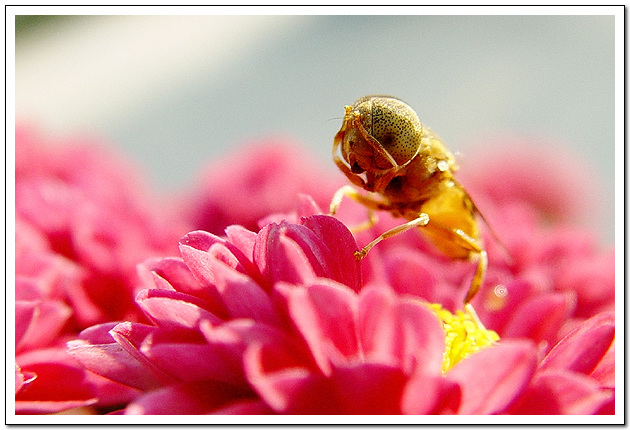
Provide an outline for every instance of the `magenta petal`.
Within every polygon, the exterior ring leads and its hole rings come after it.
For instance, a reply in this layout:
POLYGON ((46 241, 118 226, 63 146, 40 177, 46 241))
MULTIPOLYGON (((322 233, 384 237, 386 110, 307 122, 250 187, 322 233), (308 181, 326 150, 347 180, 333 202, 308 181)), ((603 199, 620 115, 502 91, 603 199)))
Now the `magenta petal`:
POLYGON ((237 271, 217 259, 212 266, 217 289, 221 296, 225 308, 228 314, 232 318, 249 318, 272 325, 279 324, 269 296, 260 286, 249 277, 237 271))
POLYGON ((316 215, 302 220, 303 225, 297 225, 284 221, 279 224, 270 224, 264 227, 259 233, 254 251, 254 259, 268 285, 281 281, 295 284, 308 283, 315 277, 322 277, 329 278, 347 285, 356 290, 360 287, 360 265, 352 253, 357 249, 355 241, 348 229, 335 218, 321 215, 316 215))
POLYGON ((440 375, 444 348, 444 332, 436 316, 430 311, 426 305, 418 301, 400 301, 391 291, 384 288, 372 287, 366 287, 360 294, 358 317, 358 324, 362 349, 368 360, 400 366, 408 374, 412 373, 416 367, 420 367, 426 372, 440 375))
POLYGON ((126 408, 125 413, 131 415, 141 414, 146 415, 162 415, 207 414, 220 407, 236 399, 242 398, 246 393, 239 389, 224 383, 211 381, 200 381, 192 383, 178 384, 148 393, 138 399, 126 408))
POLYGON ((354 237, 347 227, 334 217, 323 215, 315 215, 303 219, 303 225, 312 230, 328 248, 328 255, 326 261, 328 265, 325 275, 330 278, 348 286, 357 292, 361 286, 361 279, 360 262, 354 257, 354 253, 358 248, 354 237))
POLYGON ((119 324, 115 322, 108 323, 98 324, 85 329, 78 334, 78 339, 94 345, 99 344, 105 344, 112 343, 113 339, 110 333, 111 330, 119 324))
POLYGON ((27 301, 22 301, 16 300, 15 305, 15 344, 16 350, 19 350, 19 346, 22 342, 22 340, 25 336, 34 318, 35 310, 35 302, 27 301))
POLYGON ((598 381, 601 386, 611 388, 615 388, 615 344, 613 343, 602 359, 598 364, 591 374, 591 377, 598 381))
POLYGON ((226 235, 230 243, 234 245, 249 261, 253 261, 253 252, 257 234, 239 225, 233 225, 227 227, 225 230, 226 235))
POLYGON ((200 289, 199 284, 181 258, 169 257, 167 258, 153 259, 146 261, 138 266, 138 272, 144 283, 145 288, 155 288, 154 284, 156 277, 166 280, 171 287, 166 289, 174 289, 180 292, 195 295, 200 289), (153 276, 147 277, 150 272, 153 276))
POLYGON ((261 397, 276 413, 293 414, 332 413, 339 413, 334 396, 330 396, 331 392, 326 380, 322 376, 312 372, 305 368, 289 366, 276 369, 268 369, 269 362, 275 363, 278 356, 276 348, 270 349, 259 344, 252 344, 244 353, 244 366, 248 381, 261 397))
MULTIPOLYGON (((302 284, 308 282, 316 277, 316 272, 312 265, 315 261, 308 247, 309 244, 302 241, 306 248, 301 247, 295 240, 287 237, 285 232, 289 229, 297 229, 308 230, 303 227, 284 222, 280 224, 269 224, 260 230, 254 249, 254 260, 262 275, 266 285, 272 285, 278 282, 285 282, 295 284, 302 284), (310 260, 307 254, 311 255, 310 260)), ((316 239, 312 237, 311 244, 317 247, 316 239)))
POLYGON ((52 414, 92 405, 97 402, 97 398, 92 398, 84 400, 82 399, 77 400, 57 401, 33 400, 29 401, 21 400, 16 400, 15 405, 15 410, 16 414, 27 414, 31 415, 36 414, 52 414))
POLYGON ((166 343, 159 343, 143 349, 143 353, 152 364, 175 379, 184 382, 191 382, 203 380, 217 380, 234 383, 241 383, 244 379, 239 359, 234 361, 227 351, 225 345, 219 344, 166 343))
POLYGON ((152 372, 131 356, 116 343, 91 345, 84 341, 76 341, 68 342, 68 353, 74 358, 85 368, 104 377, 128 386, 137 388, 143 390, 148 390, 156 388, 162 385, 152 372))
POLYGON ((583 323, 562 339, 547 355, 540 365, 540 369, 565 369, 586 374, 590 374, 602 359, 610 347, 615 338, 614 313, 601 313, 583 323))
POLYGON ((214 328, 209 322, 202 323, 201 328, 203 335, 208 343, 223 348, 223 352, 226 358, 240 363, 244 348, 250 344, 257 343, 271 345, 284 351, 291 356, 293 361, 303 359, 302 352, 298 350, 294 339, 285 332, 275 327, 264 324, 258 323, 248 319, 231 320, 214 328))
MULTIPOLYGON (((226 249, 225 254, 230 256, 233 260, 232 267, 241 266, 244 272, 250 274, 256 271, 251 259, 244 254, 239 248, 230 242, 209 233, 202 231, 194 231, 186 235, 180 239, 180 250, 187 264, 190 262, 184 255, 183 248, 192 248, 203 252, 207 252, 214 246, 218 245, 226 249)), ((230 230, 230 234, 235 235, 239 238, 239 245, 244 246, 251 238, 247 238, 247 234, 242 232, 239 235, 234 228, 230 230)), ((250 244, 249 246, 254 246, 250 244)), ((246 249, 248 253, 250 252, 246 249)))
POLYGON ((167 342, 155 343, 143 346, 142 352, 150 362, 164 372, 181 381, 191 382, 197 380, 219 380, 234 384, 242 384, 244 380, 242 366, 242 355, 247 345, 253 342, 267 343, 272 342, 278 344, 289 342, 286 334, 272 327, 255 323, 250 320, 234 320, 214 327, 207 321, 202 322, 201 329, 207 342, 202 344, 196 343, 167 342), (177 360, 172 359, 177 356, 177 360))
POLYGON ((513 414, 542 414, 546 415, 555 414, 578 414, 583 415, 596 413, 613 395, 605 390, 600 390, 596 382, 581 374, 560 369, 554 369, 539 373, 519 401, 509 412, 513 414))
POLYGON ((119 383, 143 390, 149 390, 173 382, 172 378, 155 367, 139 350, 140 346, 148 339, 151 343, 157 332, 155 327, 132 323, 122 323, 114 326, 109 333, 115 342, 102 342, 103 337, 102 328, 81 333, 79 340, 68 342, 68 353, 87 369, 119 383), (89 339, 92 335, 94 340, 89 339))
POLYGON ((460 406, 461 398, 461 389, 458 384, 446 378, 422 372, 417 372, 407 384, 401 402, 401 409, 404 414, 424 415, 431 414, 456 414, 460 406))
POLYGON ((186 242, 182 241, 179 246, 179 250, 181 253, 185 263, 202 287, 215 293, 211 296, 216 300, 217 293, 213 291, 215 283, 214 275, 210 269, 211 261, 210 263, 211 258, 207 250, 200 251, 200 250, 192 246, 187 245, 186 242))
MULTIPOLYGON (((150 362, 143 351, 152 346, 161 337, 165 338, 158 341, 163 341, 168 340, 170 333, 153 326, 127 322, 116 325, 110 332, 115 341, 121 346, 123 350, 140 363, 147 371, 151 373, 154 379, 163 385, 171 384, 175 382, 173 378, 160 370, 150 362)), ((174 336, 182 337, 182 331, 176 331, 174 336)), ((191 331, 192 337, 197 337, 197 331, 191 331)))
POLYGON ((201 251, 208 251, 212 245, 216 243, 225 244, 225 240, 213 234, 200 230, 190 232, 183 236, 180 240, 180 245, 188 246, 201 251))
POLYGON ((16 394, 25 388, 36 379, 37 375, 35 373, 22 370, 19 365, 15 364, 15 394, 16 394))
POLYGON ((146 314, 161 328, 172 329, 180 328, 197 329, 201 320, 208 320, 219 323, 220 319, 212 313, 203 308, 206 303, 192 296, 174 291, 153 289, 154 290, 144 290, 138 293, 136 301, 146 314))
POLYGON ((18 357, 18 362, 24 371, 36 376, 27 388, 16 394, 16 413, 54 413, 76 407, 92 405, 97 402, 93 385, 87 380, 85 371, 79 367, 75 361, 61 348, 52 348, 47 350, 39 349, 18 357))
POLYGON ((555 336, 559 329, 565 322, 571 311, 574 306, 573 296, 569 293, 556 293, 552 294, 546 294, 532 298, 519 306, 514 312, 514 316, 502 332, 503 338, 529 338, 537 343, 546 342, 551 343, 557 340, 555 336))
POLYGON ((424 298, 425 300, 433 302, 439 302, 436 292, 438 286, 435 265, 435 260, 428 255, 408 248, 401 248, 398 250, 393 250, 388 256, 387 262, 389 282, 392 286, 394 290, 400 294, 409 294, 424 298))
POLYGON ((236 401, 225 406, 216 409, 211 413, 219 415, 266 415, 274 413, 263 401, 257 399, 255 400, 246 400, 236 401))
POLYGON ((25 376, 22 372, 20 367, 16 364, 15 365, 15 393, 18 393, 22 388, 27 378, 25 376))
POLYGON ((357 363, 352 365, 334 368, 331 378, 334 385, 339 410, 346 414, 361 414, 365 415, 382 414, 401 414, 401 397, 407 378, 400 368, 387 365, 372 363, 357 363))
POLYGON ((319 367, 324 374, 329 375, 331 371, 330 362, 351 360, 359 357, 359 347, 355 322, 356 303, 357 299, 356 295, 346 286, 326 279, 321 279, 316 283, 305 288, 299 287, 287 289, 289 313, 294 323, 306 341, 319 367))
POLYGON ((56 339, 72 314, 72 309, 62 302, 53 300, 45 300, 36 302, 28 302, 16 301, 15 305, 16 313, 16 341, 21 342, 15 346, 18 352, 34 348, 48 347, 52 340, 56 339))
POLYGON ((506 341, 496 345, 479 351, 466 358, 453 367, 447 374, 448 378, 460 384, 462 391, 462 403, 459 414, 490 414, 503 412, 525 389, 535 371, 537 360, 537 350, 531 343, 523 341, 506 341))
POLYGON ((323 213, 319 206, 311 196, 307 194, 299 194, 298 197, 299 202, 299 206, 297 212, 298 212, 298 216, 303 217, 309 217, 313 215, 318 215, 323 213))

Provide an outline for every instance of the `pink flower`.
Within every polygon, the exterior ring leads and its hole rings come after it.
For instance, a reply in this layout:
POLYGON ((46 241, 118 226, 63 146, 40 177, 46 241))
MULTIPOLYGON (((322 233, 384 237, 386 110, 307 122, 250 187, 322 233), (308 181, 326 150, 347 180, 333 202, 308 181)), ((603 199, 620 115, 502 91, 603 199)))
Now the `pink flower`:
POLYGON ((93 324, 119 319, 144 319, 132 300, 138 281, 135 266, 149 256, 164 255, 177 252, 172 243, 185 229, 165 216, 144 196, 134 172, 126 161, 102 147, 80 141, 47 146, 29 129, 18 126, 16 132, 16 360, 16 413, 38 413, 55 412, 97 404, 101 407, 126 403, 138 392, 85 371, 66 353, 65 342, 75 337, 80 330, 93 324))
MULTIPOLYGON (((180 240, 181 257, 149 262, 142 271, 148 289, 141 291, 135 299, 154 324, 125 323, 97 326, 84 331, 78 340, 70 343, 70 353, 87 368, 113 380, 142 390, 146 393, 127 406, 126 414, 240 413, 339 414, 459 413, 463 414, 534 413, 541 408, 518 409, 548 376, 538 369, 538 350, 530 340, 506 341, 473 354, 443 374, 444 332, 438 319, 424 302, 413 296, 401 296, 382 284, 362 287, 358 264, 352 254, 358 248, 349 231, 334 218, 315 214, 296 223, 267 224, 257 235, 236 225, 226 230, 226 240, 198 230, 180 240)), ((568 399, 552 390, 547 394, 560 405, 558 411, 598 411, 612 396, 607 387, 601 388, 590 375, 574 384, 590 394, 568 399)), ((612 340, 609 329, 593 361, 599 361, 612 340)))
MULTIPOLYGON (((72 222, 62 215, 40 220, 35 210, 25 210, 47 200, 25 192, 32 203, 24 206, 24 248, 43 261, 50 253, 55 276, 45 276, 47 283, 78 285, 59 279, 108 278, 109 272, 124 273, 142 285, 114 292, 114 310, 67 342, 69 355, 84 368, 93 399, 86 390, 85 405, 97 400, 100 413, 119 407, 122 414, 614 414, 614 285, 612 252, 601 252, 593 236, 569 225, 573 197, 553 198, 566 189, 549 187, 544 195, 522 192, 530 178, 512 178, 498 169, 497 178, 510 186, 500 194, 473 175, 461 179, 509 251, 509 258, 487 230, 483 230, 490 260, 486 282, 473 304, 484 324, 502 337, 498 343, 467 349, 487 331, 477 326, 469 315, 458 313, 474 270, 472 263, 453 261, 441 255, 419 234, 408 232, 381 242, 359 263, 352 253, 381 233, 402 221, 381 212, 378 225, 353 237, 346 226, 366 220, 365 207, 344 200, 338 219, 321 214, 337 186, 336 179, 314 172, 315 167, 300 152, 285 146, 262 146, 258 149, 246 149, 213 168, 202 191, 185 208, 186 218, 203 230, 192 231, 179 240, 179 257, 165 255, 173 235, 165 233, 155 248, 118 253, 120 246, 88 247, 89 252, 78 252, 72 222), (105 248, 102 268, 89 260, 93 250, 105 248), (428 303, 438 303, 453 314, 453 325, 428 303), (138 278, 126 269, 141 256, 149 258, 137 267, 138 278), (123 298, 135 290, 135 305, 123 298), (315 199, 298 195, 304 191, 316 194, 315 199)), ((37 313, 61 328, 64 320, 89 321, 90 307, 103 312, 91 293, 76 296, 59 287, 44 288, 48 312, 37 313)), ((132 228, 105 229, 106 244, 130 244, 145 236, 147 223, 141 215, 132 228)), ((529 158, 527 169, 514 160, 502 163, 544 182, 552 181, 555 171, 529 158)), ((18 361, 15 390, 21 395, 34 387, 33 372, 18 361)), ((119 221, 133 203, 117 206, 108 199, 95 199, 119 221)), ((43 346, 36 330, 20 329, 21 344, 43 346)), ((22 263, 37 280, 47 265, 22 263)), ((21 320, 33 319, 30 305, 23 308, 21 320)), ((493 170, 477 169, 491 178, 493 170)), ((89 200, 93 191, 78 193, 89 200)), ((89 216, 76 225, 90 224, 89 216)), ((61 203, 53 213, 64 213, 61 203)))

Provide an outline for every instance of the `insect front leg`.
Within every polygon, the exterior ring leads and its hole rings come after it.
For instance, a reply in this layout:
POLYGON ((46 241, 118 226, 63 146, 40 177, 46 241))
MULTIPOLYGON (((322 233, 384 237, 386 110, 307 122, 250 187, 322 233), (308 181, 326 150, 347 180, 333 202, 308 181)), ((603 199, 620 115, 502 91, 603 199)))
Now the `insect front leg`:
POLYGON ((360 203, 367 208, 368 218, 366 221, 360 224, 350 227, 350 230, 354 233, 364 231, 374 226, 378 221, 378 217, 375 211, 378 210, 386 210, 391 207, 384 202, 371 198, 360 193, 354 188, 348 185, 346 185, 337 190, 332 199, 329 210, 329 215, 335 215, 344 196, 346 196, 360 203))
POLYGON ((401 233, 416 227, 426 226, 429 221, 429 216, 425 213, 421 213, 417 218, 399 226, 393 228, 383 233, 369 243, 362 249, 354 254, 357 259, 360 260, 364 258, 372 247, 383 240, 401 233))
POLYGON ((337 211, 343 198, 344 197, 348 197, 354 200, 372 210, 391 210, 391 206, 387 203, 362 194, 350 185, 345 185, 338 189, 335 193, 331 201, 329 212, 330 215, 334 215, 337 211))

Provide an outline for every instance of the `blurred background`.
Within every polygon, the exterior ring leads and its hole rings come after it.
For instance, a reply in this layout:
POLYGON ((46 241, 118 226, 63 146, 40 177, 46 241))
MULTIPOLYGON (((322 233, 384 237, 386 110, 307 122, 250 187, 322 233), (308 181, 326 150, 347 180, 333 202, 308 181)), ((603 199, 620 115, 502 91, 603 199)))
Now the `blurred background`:
POLYGON ((591 221, 607 243, 614 241, 614 99, 614 16, 145 16, 32 16, 16 16, 16 118, 36 125, 45 132, 59 136, 89 133, 102 137, 142 164, 153 186, 170 191, 190 186, 202 166, 242 145, 265 136, 287 136, 299 143, 322 164, 335 171, 330 154, 333 137, 341 125, 343 106, 366 94, 392 94, 407 101, 453 150, 463 155, 461 164, 484 136, 507 134, 531 139, 533 152, 546 150, 539 142, 558 140, 593 165, 593 180, 601 184, 601 202, 591 221))

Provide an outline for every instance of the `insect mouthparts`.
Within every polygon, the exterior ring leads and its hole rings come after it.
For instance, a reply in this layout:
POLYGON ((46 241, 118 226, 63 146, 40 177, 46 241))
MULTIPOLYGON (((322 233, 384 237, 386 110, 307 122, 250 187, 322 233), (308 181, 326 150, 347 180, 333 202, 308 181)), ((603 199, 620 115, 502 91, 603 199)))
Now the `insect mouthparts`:
POLYGON ((356 161, 351 167, 351 171, 356 174, 360 174, 365 172, 365 171, 356 161))

